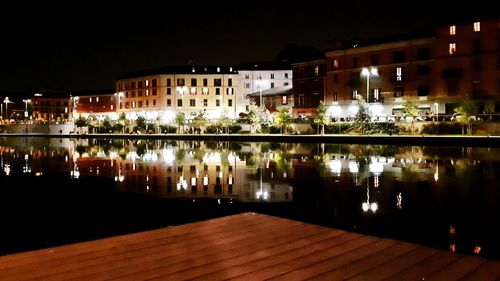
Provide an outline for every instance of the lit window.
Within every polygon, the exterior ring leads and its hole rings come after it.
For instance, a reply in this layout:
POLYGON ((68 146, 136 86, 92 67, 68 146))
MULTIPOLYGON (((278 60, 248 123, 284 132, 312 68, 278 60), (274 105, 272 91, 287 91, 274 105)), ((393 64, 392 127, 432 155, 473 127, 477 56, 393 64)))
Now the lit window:
POLYGON ((270 74, 271 79, 274 79, 274 74, 270 74))
POLYGON ((473 27, 474 27, 474 31, 477 32, 481 31, 480 30, 480 22, 474 22, 473 27))
POLYGON ((147 88, 145 94, 147 96, 149 96, 149 90, 147 88))
POLYGON ((456 43, 450 43, 449 46, 449 54, 455 54, 456 52, 456 43))
POLYGON ((220 72, 220 67, 217 67, 217 72, 220 72))
POLYGON ((132 103, 132 108, 135 108, 136 106, 136 104, 134 100, 132 103))
POLYGON ((204 87, 202 91, 203 91, 203 95, 208 95, 208 88, 206 87, 204 87))
POLYGON ((379 100, 379 89, 375 89, 373 90, 374 92, 374 98, 375 100, 379 100))
POLYGON ((352 95, 353 99, 357 99, 358 97, 358 90, 353 90, 352 94, 354 95, 352 95))
POLYGON ((315 66, 314 70, 315 74, 315 76, 319 76, 319 66, 315 66))
POLYGON ((396 80, 398 81, 402 81, 402 69, 401 67, 397 67, 396 70, 396 80))
POLYGON ((288 101, 287 96, 282 96, 282 104, 284 105, 288 104, 288 101))
POLYGON ((451 35, 455 35, 456 33, 456 27, 457 26, 454 25, 450 26, 449 34, 451 35))
POLYGON ((190 89, 191 95, 196 95, 196 91, 197 93, 196 88, 197 87, 193 87, 190 89))
POLYGON ((339 66, 339 62, 338 59, 334 59, 333 62, 333 68, 334 70, 338 70, 339 66))
POLYGON ((146 87, 149 87, 149 80, 146 80, 145 83, 146 87))
POLYGON ((92 98, 89 98, 89 102, 92 103, 92 98))
POLYGON ((99 97, 96 97, 96 102, 99 102, 99 97))

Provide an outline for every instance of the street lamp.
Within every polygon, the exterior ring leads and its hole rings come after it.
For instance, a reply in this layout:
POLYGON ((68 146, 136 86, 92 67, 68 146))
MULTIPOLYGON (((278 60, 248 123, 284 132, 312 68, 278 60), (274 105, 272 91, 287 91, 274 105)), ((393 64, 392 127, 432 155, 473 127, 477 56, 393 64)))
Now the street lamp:
POLYGON ((7 121, 9 119, 8 110, 8 103, 14 103, 8 99, 10 98, 9 97, 5 97, 4 101, 2 102, 4 102, 6 106, 5 105, 6 110, 5 108, 6 113, 6 117, 7 121))
POLYGON ((259 107, 262 107, 263 103, 262 90, 264 89, 262 89, 265 84, 267 84, 267 82, 266 80, 262 80, 262 77, 259 77, 259 81, 258 79, 255 83, 259 85, 259 107))
POLYGON ((28 118, 28 103, 32 102, 31 101, 31 99, 24 99, 23 101, 25 104, 25 118, 28 118))
POLYGON ((439 114, 438 116, 439 112, 439 105, 436 101, 434 104, 436 108, 436 121, 439 122, 439 114))
POLYGON ((369 86, 370 76, 378 76, 378 72, 377 68, 373 67, 363 67, 361 73, 362 76, 366 76, 367 78, 367 82, 366 97, 366 101, 368 104, 369 100, 369 86))

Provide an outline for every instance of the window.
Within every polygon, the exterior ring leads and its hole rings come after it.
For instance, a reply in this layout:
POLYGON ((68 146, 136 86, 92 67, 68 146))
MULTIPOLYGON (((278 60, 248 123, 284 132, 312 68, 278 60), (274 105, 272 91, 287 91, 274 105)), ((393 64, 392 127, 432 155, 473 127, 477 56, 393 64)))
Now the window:
POLYGON ((220 105, 220 99, 216 99, 216 106, 219 107, 220 105))
POLYGON ((152 79, 152 87, 157 87, 157 79, 152 79))
POLYGON ((480 30, 480 22, 474 22, 473 26, 474 32, 479 32, 480 30))
POLYGON ((451 35, 455 35, 456 33, 456 27, 457 26, 453 25, 449 27, 449 34, 451 35))
POLYGON ((228 81, 228 86, 231 87, 232 87, 232 78, 229 78, 228 81))
POLYGON ((274 74, 270 74, 270 79, 274 79, 274 77, 275 79, 274 74))
POLYGON ((298 99, 298 105, 299 107, 303 107, 305 103, 304 102, 304 94, 299 94, 298 99))
POLYGON ((132 101, 132 108, 136 108, 136 102, 134 101, 132 101))
POLYGON ((428 96, 430 91, 429 90, 429 86, 427 85, 419 85, 417 88, 417 96, 428 96))
POLYGON ((248 89, 250 88, 251 84, 247 82, 244 84, 244 86, 247 90, 248 89))
POLYGON ((209 79, 205 78, 203 80, 203 86, 206 87, 208 86, 208 80, 209 79))
POLYGON ((376 88, 372 90, 374 91, 373 92, 374 100, 377 101, 380 99, 380 89, 376 88))
POLYGON ((92 103, 92 97, 90 97, 89 100, 90 103, 92 103))
POLYGON ((319 66, 315 66, 314 68, 314 72, 315 76, 319 76, 319 66))
POLYGON ((182 101, 182 99, 178 99, 177 101, 177 105, 178 107, 182 107, 183 106, 182 101))
POLYGON ((197 93, 197 88, 196 87, 192 87, 191 89, 190 87, 190 95, 196 95, 197 93))
POLYGON ((284 75, 285 79, 288 79, 288 73, 285 73, 284 75))
POLYGON ((228 107, 232 107, 232 99, 228 99, 228 107))
POLYGON ((195 107, 196 106, 195 103, 195 99, 190 99, 190 105, 191 107, 195 107))
POLYGON ((220 86, 218 87, 222 86, 222 79, 214 79, 214 86, 220 86))
POLYGON ((282 105, 287 105, 288 104, 288 100, 287 96, 282 96, 282 105))
POLYGON ((370 56, 370 60, 372 65, 379 65, 379 55, 377 54, 371 54, 370 56))
POLYGON ((481 48, 480 47, 480 40, 478 39, 474 39, 473 42, 473 52, 475 53, 479 53, 481 48))
POLYGON ((394 97, 403 97, 404 95, 404 90, 403 86, 397 86, 395 87, 394 88, 394 97))
POLYGON ((425 60, 429 59, 429 48, 418 48, 417 51, 417 60, 425 60))
POLYGON ((156 100, 154 98, 153 102, 153 106, 157 107, 156 106, 156 100))
POLYGON ((475 72, 479 72, 481 69, 481 62, 479 58, 474 58, 472 64, 472 70, 475 72))
POLYGON ((397 67, 395 73, 396 71, 396 81, 402 81, 402 69, 401 67, 397 67))
POLYGON ((358 90, 356 89, 357 90, 353 90, 352 93, 352 98, 353 100, 357 99, 358 95, 358 90))
POLYGON ((157 90, 158 89, 154 88, 152 90, 152 95, 155 96, 157 95, 157 90))
POLYGON ((149 107, 149 100, 146 100, 146 107, 149 107))
POLYGON ((167 106, 170 107, 171 105, 171 99, 167 99, 167 106))
POLYGON ((219 95, 220 95, 220 88, 216 88, 215 91, 216 89, 216 93, 214 94, 219 95))
POLYGON ((206 107, 208 106, 208 100, 207 99, 203 99, 203 106, 206 107))
POLYGON ((177 81, 177 86, 185 86, 185 79, 183 78, 178 78, 177 81))
POLYGON ((333 76, 333 81, 334 83, 338 82, 338 76, 339 75, 335 74, 333 76))
POLYGON ((418 65, 417 68, 417 74, 420 75, 424 75, 429 74, 429 65, 418 65))
POLYGON ((140 109, 141 107, 142 109, 143 103, 142 101, 138 101, 138 106, 140 109))
POLYGON ((455 54, 456 52, 456 43, 449 43, 449 54, 455 54))
POLYGON ((245 79, 250 79, 249 74, 245 74, 245 79))
MULTIPOLYGON (((145 91, 145 95, 148 96, 149 96, 149 89, 146 89, 145 91)), ((134 95, 133 94, 133 96, 134 96, 134 95)))
POLYGON ((148 86, 149 88, 149 80, 145 80, 146 89, 148 86))
POLYGON ((289 84, 289 82, 285 82, 284 81, 283 86, 288 86, 289 84))
POLYGON ((270 85, 271 88, 274 88, 274 82, 271 82, 270 85))
POLYGON ((226 95, 234 95, 234 88, 226 88, 226 95))
POLYGON ((352 60, 352 68, 357 68, 358 66, 358 62, 357 57, 353 57, 352 60))
POLYGON ((171 88, 167 88, 167 95, 171 95, 171 88))
POLYGON ((191 86, 192 86, 196 87, 197 85, 197 79, 196 78, 192 78, 191 81, 191 86))
POLYGON ((202 95, 209 95, 209 89, 206 87, 205 86, 202 90, 202 95))
POLYGON ((334 70, 338 70, 339 68, 339 61, 338 59, 334 59, 332 62, 332 69, 334 70))
POLYGON ((143 91, 142 90, 138 90, 137 92, 137 96, 140 97, 142 97, 143 91))
POLYGON ((167 78, 166 81, 167 86, 170 87, 171 85, 171 79, 169 78, 167 78))
POLYGON ((395 63, 399 63, 404 62, 405 58, 405 56, 404 51, 394 51, 393 54, 393 62, 395 63))
POLYGON ((333 101, 338 101, 338 94, 335 90, 333 93, 333 101))

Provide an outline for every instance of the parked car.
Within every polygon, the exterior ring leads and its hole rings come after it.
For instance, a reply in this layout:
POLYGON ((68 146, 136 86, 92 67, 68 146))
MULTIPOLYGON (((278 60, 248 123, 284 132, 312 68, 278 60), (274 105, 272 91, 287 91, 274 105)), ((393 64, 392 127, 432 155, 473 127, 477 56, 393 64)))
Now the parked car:
MULTIPOLYGON (((461 117, 464 116, 464 113, 454 113, 451 118, 450 120, 453 121, 460 121, 461 117)), ((469 116, 469 119, 473 121, 477 121, 479 119, 475 116, 469 116)))

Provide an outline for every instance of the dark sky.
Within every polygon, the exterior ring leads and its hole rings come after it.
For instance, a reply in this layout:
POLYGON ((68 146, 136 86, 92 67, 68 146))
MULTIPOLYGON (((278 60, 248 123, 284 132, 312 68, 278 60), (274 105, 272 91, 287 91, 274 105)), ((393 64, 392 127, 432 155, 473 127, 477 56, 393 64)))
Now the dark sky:
POLYGON ((441 2, 435 1, 315 1, 245 1, 234 0, 197 3, 186 1, 181 4, 173 4, 173 1, 153 2, 140 1, 129 5, 122 1, 111 8, 101 7, 109 1, 94 3, 68 0, 66 5, 45 6, 22 3, 4 9, 0 18, 1 41, 0 46, 0 91, 21 91, 31 88, 78 89, 112 88, 117 77, 131 71, 176 64, 236 64, 243 61, 255 61, 272 60, 289 43, 313 46, 323 50, 332 38, 348 39, 354 37, 370 38, 412 31, 452 19, 481 17, 495 12, 493 1, 471 1, 465 5, 450 1, 441 2))

